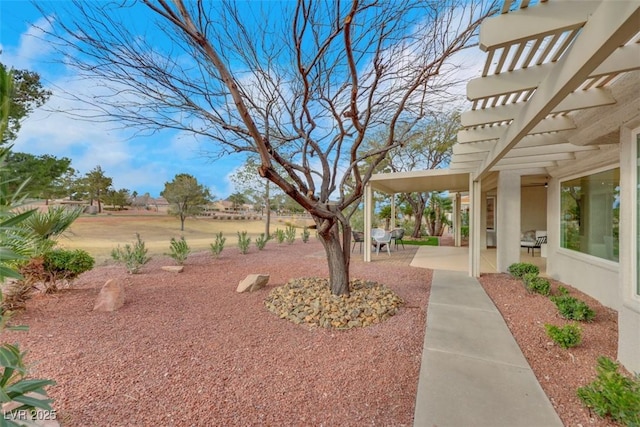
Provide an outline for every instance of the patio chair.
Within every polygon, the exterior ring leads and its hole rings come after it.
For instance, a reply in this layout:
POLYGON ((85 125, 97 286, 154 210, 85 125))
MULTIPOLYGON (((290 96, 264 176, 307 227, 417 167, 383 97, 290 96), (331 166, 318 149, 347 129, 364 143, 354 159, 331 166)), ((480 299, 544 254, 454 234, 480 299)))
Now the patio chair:
POLYGON ((352 249, 352 253, 355 248, 355 246, 358 242, 360 245, 359 251, 361 254, 362 250, 362 244, 364 241, 364 232, 356 231, 352 231, 353 244, 352 249))
POLYGON ((376 248, 376 254, 379 255, 380 247, 384 248, 386 246, 389 257, 390 255, 391 237, 391 233, 386 231, 382 229, 377 228, 372 230, 371 235, 373 244, 376 248))
POLYGON ((547 244, 547 237, 548 236, 544 235, 542 236, 538 236, 535 241, 529 242, 531 241, 521 241, 521 247, 526 247, 528 252, 528 254, 530 250, 532 254, 532 257, 535 256, 535 249, 538 248, 541 252, 542 244, 547 244))
POLYGON ((391 231, 391 237, 394 241, 395 246, 396 250, 398 246, 398 242, 400 242, 404 250, 404 247, 403 238, 405 231, 403 228, 397 228, 391 231))

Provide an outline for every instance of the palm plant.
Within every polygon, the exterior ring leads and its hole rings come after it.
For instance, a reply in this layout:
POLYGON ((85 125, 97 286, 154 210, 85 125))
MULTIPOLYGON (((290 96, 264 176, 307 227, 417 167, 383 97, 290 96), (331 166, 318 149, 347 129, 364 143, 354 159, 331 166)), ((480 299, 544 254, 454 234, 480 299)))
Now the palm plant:
MULTIPOLYGON (((18 346, 3 342, 0 346, 0 403, 3 407, 3 425, 18 425, 11 420, 11 416, 20 413, 17 411, 31 411, 37 408, 51 411, 50 401, 47 397, 44 387, 48 385, 53 385, 54 381, 43 379, 27 379, 27 369, 24 363, 25 352, 21 352, 18 346), (45 398, 36 398, 29 393, 37 393, 45 398), (3 406, 9 403, 13 403, 13 409, 3 406)), ((12 240, 15 228, 19 226, 32 215, 33 211, 22 212, 17 215, 11 212, 25 199, 19 197, 19 192, 11 194, 7 192, 6 180, 1 178, 6 162, 6 157, 11 147, 0 149, 0 284, 6 277, 21 278, 19 273, 13 263, 24 258, 9 245, 12 240)), ((7 123, 11 102, 13 78, 10 72, 6 72, 4 67, 0 67, 0 135, 4 135, 7 123)), ((6 324, 11 313, 1 313, 0 318, 0 334, 6 329, 26 329, 22 327, 7 328, 6 324)), ((0 292, 0 304, 2 299, 0 292)))
POLYGON ((445 225, 450 225, 450 222, 446 215, 447 212, 451 212, 452 208, 452 201, 447 197, 442 196, 439 192, 432 192, 429 196, 429 200, 425 210, 425 214, 427 225, 427 231, 430 236, 440 236, 444 233, 445 225))
POLYGON ((27 218, 25 222, 21 224, 35 246, 34 251, 36 255, 42 254, 52 248, 55 244, 56 239, 70 227, 73 223, 82 213, 83 209, 79 208, 70 209, 62 206, 50 206, 46 212, 37 211, 27 218))

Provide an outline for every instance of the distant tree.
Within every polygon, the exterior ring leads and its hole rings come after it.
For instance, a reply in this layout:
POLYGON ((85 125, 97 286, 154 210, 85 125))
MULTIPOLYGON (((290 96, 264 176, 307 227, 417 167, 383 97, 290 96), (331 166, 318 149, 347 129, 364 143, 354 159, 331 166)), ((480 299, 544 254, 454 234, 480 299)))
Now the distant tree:
POLYGON ((48 199, 60 196, 62 190, 58 184, 59 180, 66 174, 70 172, 71 159, 64 157, 60 159, 48 154, 37 156, 31 154, 18 152, 10 154, 7 159, 7 168, 15 180, 13 185, 10 187, 10 191, 15 191, 17 187, 17 183, 28 180, 23 190, 31 197, 45 199, 48 203, 48 199))
MULTIPOLYGON (((261 207, 266 210, 265 225, 265 235, 270 237, 271 208, 272 200, 273 195, 279 192, 273 189, 270 181, 260 176, 258 172, 259 161, 253 157, 249 157, 243 166, 237 169, 230 177, 236 189, 242 192, 251 199, 255 207, 261 207)), ((279 191, 279 188, 274 189, 279 191)))
POLYGON ((229 200, 232 204, 232 208, 235 212, 236 211, 240 210, 242 207, 247 201, 246 195, 240 192, 235 192, 228 197, 228 202, 229 200))
POLYGON ((102 213, 102 207, 101 200, 108 191, 112 184, 112 178, 106 176, 100 166, 97 166, 87 173, 80 184, 85 186, 90 199, 91 206, 95 200, 98 206, 98 212, 102 213))
POLYGON ((145 208, 149 205, 151 198, 150 194, 147 192, 142 195, 140 195, 135 191, 131 194, 130 205, 136 208, 141 208, 139 207, 145 208))
MULTIPOLYGON (((48 100, 51 95, 50 91, 43 88, 38 74, 32 71, 11 69, 11 75, 13 79, 13 88, 11 100, 7 117, 7 122, 1 134, 2 137, 0 145, 4 144, 9 141, 15 140, 20 129, 22 120, 26 117, 36 108, 40 107, 48 100)), ((7 72, 6 66, 0 63, 0 68, 3 70, 3 74, 7 72)))
POLYGON ((70 167, 70 168, 53 182, 55 194, 59 197, 67 198, 70 200, 82 200, 85 194, 84 187, 82 187, 82 178, 78 177, 76 169, 70 167))
POLYGON ((109 204, 115 208, 124 209, 124 207, 130 204, 131 195, 128 189, 124 189, 116 190, 110 187, 105 194, 104 200, 105 204, 109 204))
POLYGON ((172 182, 166 182, 163 191, 159 194, 163 197, 170 203, 170 208, 169 213, 179 217, 181 222, 181 230, 184 231, 184 224, 186 217, 198 214, 203 211, 203 206, 212 200, 209 189, 200 184, 195 177, 188 174, 177 174, 172 182))
POLYGON ((441 193, 436 191, 429 194, 429 200, 425 212, 427 227, 427 231, 430 236, 442 236, 446 225, 450 225, 450 222, 445 214, 452 211, 452 201, 448 197, 444 197, 441 193))

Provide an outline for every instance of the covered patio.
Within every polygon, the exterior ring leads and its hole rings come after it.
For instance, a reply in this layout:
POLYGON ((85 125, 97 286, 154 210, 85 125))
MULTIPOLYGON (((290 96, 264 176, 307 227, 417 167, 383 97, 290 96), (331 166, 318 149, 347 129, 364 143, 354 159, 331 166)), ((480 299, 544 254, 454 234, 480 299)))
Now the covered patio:
MULTIPOLYGON (((522 203, 529 200, 524 190, 536 186, 543 189, 537 199, 544 221, 538 229, 548 233, 548 255, 547 272, 551 277, 578 288, 619 313, 618 359, 630 370, 640 371, 640 334, 640 244, 638 228, 640 223, 639 161, 640 157, 640 3, 636 1, 561 1, 517 2, 506 0, 499 14, 483 21, 478 44, 487 57, 481 75, 467 83, 467 95, 472 107, 461 115, 462 125, 448 170, 428 171, 413 184, 421 188, 412 191, 447 190, 456 193, 468 191, 470 224, 468 272, 471 277, 479 276, 483 268, 483 254, 486 250, 486 225, 483 221, 488 197, 494 197, 496 217, 495 268, 503 273, 511 263, 521 261, 520 236, 528 227, 520 221, 527 213, 522 203)), ((372 191, 403 192, 409 176, 387 174, 373 177, 365 195, 365 218, 371 214, 372 191), (397 187, 389 181, 395 178, 399 181, 397 187)), ((364 260, 371 260, 369 250, 364 260)))

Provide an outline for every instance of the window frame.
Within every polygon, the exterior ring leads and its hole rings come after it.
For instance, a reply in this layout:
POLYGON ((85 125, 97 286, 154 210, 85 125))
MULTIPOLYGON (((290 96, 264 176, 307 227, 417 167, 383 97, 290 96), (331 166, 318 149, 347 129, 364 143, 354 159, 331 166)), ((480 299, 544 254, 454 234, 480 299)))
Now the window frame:
MULTIPOLYGON (((620 163, 616 162, 566 176, 558 179, 558 228, 557 232, 558 238, 558 252, 570 256, 575 259, 584 260, 599 266, 613 271, 617 271, 620 265, 620 256, 617 261, 604 258, 591 254, 568 248, 562 246, 562 229, 563 225, 562 212, 562 193, 563 183, 580 178, 587 177, 611 170, 619 169, 620 178, 617 186, 622 186, 621 179, 621 167, 620 163)), ((620 245, 618 241, 618 248, 620 251, 620 245)))

